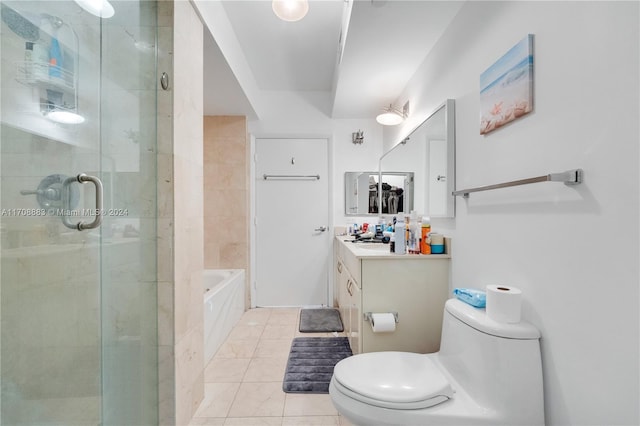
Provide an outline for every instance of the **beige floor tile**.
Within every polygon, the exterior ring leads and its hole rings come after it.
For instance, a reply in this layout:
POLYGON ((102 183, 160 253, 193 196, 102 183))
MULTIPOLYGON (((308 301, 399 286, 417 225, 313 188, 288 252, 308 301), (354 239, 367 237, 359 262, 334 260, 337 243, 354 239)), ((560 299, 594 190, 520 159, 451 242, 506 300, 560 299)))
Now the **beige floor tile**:
POLYGON ((215 358, 251 358, 255 351, 255 349, 258 343, 258 339, 246 340, 231 340, 227 339, 221 346, 215 355, 215 358))
POLYGON ((287 393, 285 402, 284 415, 285 417, 296 416, 337 416, 338 413, 331 401, 329 394, 297 394, 287 393))
POLYGON ((354 426, 347 418, 341 415, 339 415, 340 425, 343 426, 354 426))
POLYGON ((229 335, 227 340, 244 340, 259 339, 263 332, 265 326, 260 324, 250 325, 244 325, 240 324, 235 326, 229 335))
POLYGON ((267 308, 257 308, 255 309, 251 309, 245 312, 241 318, 238 322, 238 325, 265 325, 267 322, 271 314, 271 310, 267 308))
POLYGON ((194 417, 188 426, 224 426, 226 419, 223 417, 219 418, 201 417, 194 417))
POLYGON ((206 417, 211 418, 222 417, 226 417, 237 393, 241 383, 205 383, 205 396, 203 401, 193 417, 206 417))
POLYGON ((241 383, 234 401, 228 413, 228 417, 268 417, 273 416, 282 417, 285 400, 285 394, 282 390, 282 381, 267 383, 241 383))
POLYGON ((305 426, 310 425, 317 426, 340 426, 340 420, 338 416, 301 416, 299 417, 284 417, 282 425, 285 426, 305 426))
POLYGON ((274 315, 290 315, 292 314, 299 315, 300 308, 271 308, 271 314, 274 315))
POLYGON ((295 333, 296 329, 293 325, 270 325, 266 325, 262 334, 262 339, 288 339, 293 338, 295 333))
POLYGON ((243 379, 243 383, 250 382, 273 382, 282 381, 284 377, 284 374, 288 358, 286 357, 278 357, 274 358, 252 358, 243 379))
POLYGON ((290 313, 284 314, 277 314, 271 315, 267 322, 268 325, 292 325, 297 323, 298 317, 298 313, 290 313))
POLYGON ((242 380, 251 360, 250 358, 213 358, 206 368, 204 377, 205 383, 219 382, 233 382, 240 383, 242 380))
POLYGON ((227 418, 224 424, 226 426, 282 426, 283 417, 244 417, 242 418, 227 418))
POLYGON ((292 341, 292 339, 260 339, 257 346, 253 356, 255 358, 287 357, 290 352, 292 341))

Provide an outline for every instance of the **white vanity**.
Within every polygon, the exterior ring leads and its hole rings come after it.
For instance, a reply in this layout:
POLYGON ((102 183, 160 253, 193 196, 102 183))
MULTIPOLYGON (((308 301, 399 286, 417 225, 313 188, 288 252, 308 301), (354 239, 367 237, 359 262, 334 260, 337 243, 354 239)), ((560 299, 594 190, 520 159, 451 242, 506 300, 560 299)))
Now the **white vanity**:
POLYGON ((352 243, 349 237, 336 236, 334 243, 335 278, 334 283, 334 305, 339 307, 345 330, 354 353, 381 351, 405 351, 421 353, 430 353, 439 351, 444 304, 449 297, 450 239, 445 239, 445 255, 397 255, 389 252, 389 244, 352 243), (374 333, 370 323, 364 316, 368 313, 381 313, 396 312, 398 321, 394 332, 374 333))

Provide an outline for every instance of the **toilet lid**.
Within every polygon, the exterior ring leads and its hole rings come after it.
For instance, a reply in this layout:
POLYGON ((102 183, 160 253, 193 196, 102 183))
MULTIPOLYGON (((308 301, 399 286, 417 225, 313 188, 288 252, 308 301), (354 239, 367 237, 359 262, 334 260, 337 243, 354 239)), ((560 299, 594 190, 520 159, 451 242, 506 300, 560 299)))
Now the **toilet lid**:
POLYGON ((356 355, 342 360, 335 367, 333 377, 342 387, 347 389, 350 396, 371 404, 391 408, 419 409, 435 405, 445 401, 453 397, 453 391, 449 382, 436 365, 426 355, 406 352, 374 352, 356 355))

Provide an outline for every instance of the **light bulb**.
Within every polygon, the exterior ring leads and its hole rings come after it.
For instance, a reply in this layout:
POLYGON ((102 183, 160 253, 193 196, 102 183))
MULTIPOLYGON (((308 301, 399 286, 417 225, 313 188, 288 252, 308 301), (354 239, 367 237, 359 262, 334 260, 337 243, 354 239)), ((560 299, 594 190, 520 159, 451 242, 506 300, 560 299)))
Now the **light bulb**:
POLYGON ((404 121, 402 115, 390 109, 380 114, 376 117, 376 121, 380 124, 385 125, 398 125, 404 121))
POLYGON ((86 11, 95 16, 102 18, 109 18, 113 16, 115 12, 113 7, 108 0, 74 0, 78 5, 86 11))
POLYGON ((57 110, 53 110, 46 114, 47 118, 52 121, 63 124, 80 124, 84 122, 85 118, 78 114, 70 111, 57 110))
POLYGON ((281 19, 288 22, 294 22, 302 19, 307 13, 309 9, 309 5, 307 0, 273 0, 272 4, 272 8, 275 14, 281 19))

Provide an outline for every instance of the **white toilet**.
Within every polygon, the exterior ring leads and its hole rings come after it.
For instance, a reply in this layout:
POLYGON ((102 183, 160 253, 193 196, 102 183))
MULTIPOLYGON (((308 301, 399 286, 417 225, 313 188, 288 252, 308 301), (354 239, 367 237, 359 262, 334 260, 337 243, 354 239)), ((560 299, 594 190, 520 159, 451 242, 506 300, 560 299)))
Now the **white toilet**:
POLYGON ((430 354, 420 354, 405 352, 373 352, 356 355, 340 361, 335 367, 329 390, 332 401, 339 413, 356 425, 544 425, 543 382, 538 330, 530 323, 505 324, 496 322, 486 316, 485 310, 472 307, 456 299, 449 299, 445 305, 440 352, 430 354))

